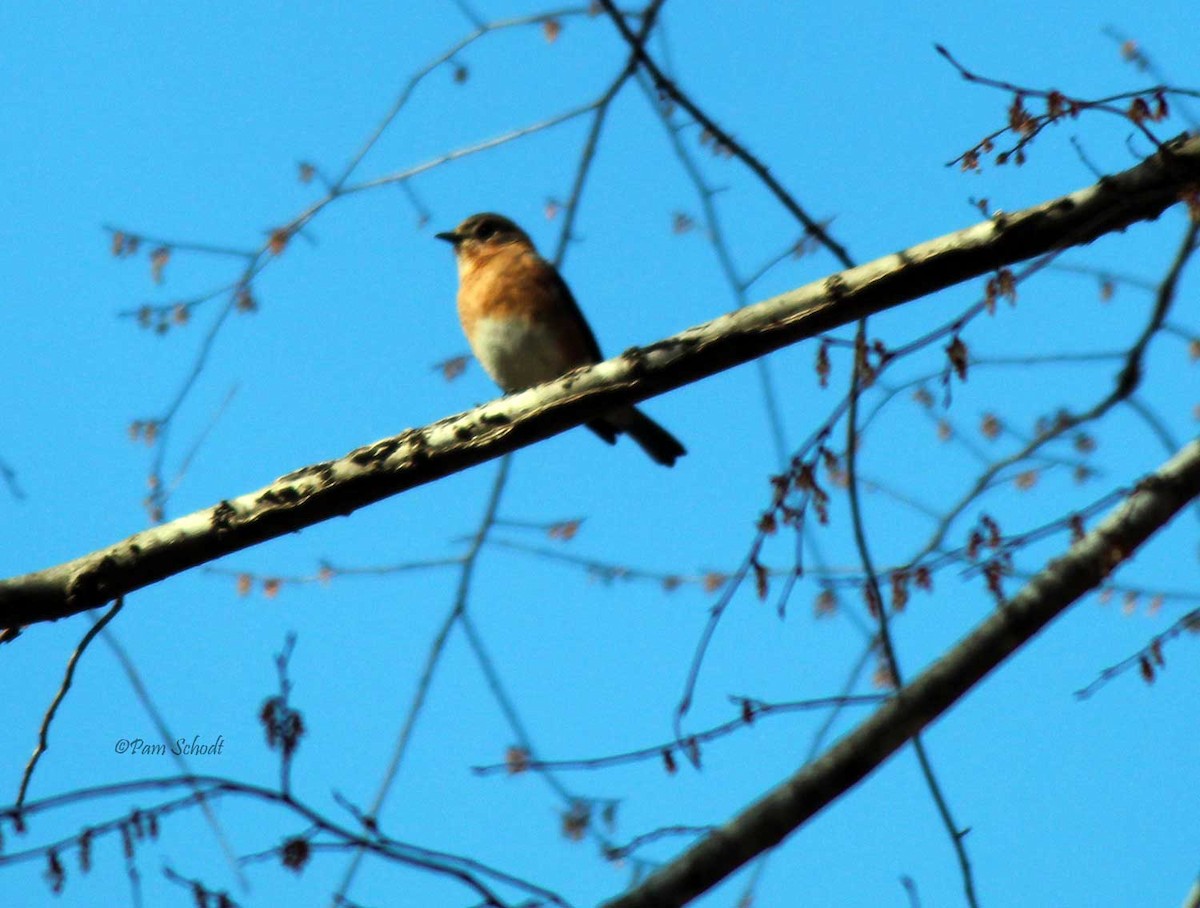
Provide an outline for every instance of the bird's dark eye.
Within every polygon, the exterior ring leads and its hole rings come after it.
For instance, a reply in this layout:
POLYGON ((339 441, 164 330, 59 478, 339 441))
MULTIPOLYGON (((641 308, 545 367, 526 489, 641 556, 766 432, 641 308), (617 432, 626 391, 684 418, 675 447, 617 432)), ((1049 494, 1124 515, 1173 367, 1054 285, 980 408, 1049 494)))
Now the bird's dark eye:
POLYGON ((485 240, 492 236, 496 233, 497 228, 495 224, 491 222, 484 222, 477 227, 475 234, 477 239, 485 240))

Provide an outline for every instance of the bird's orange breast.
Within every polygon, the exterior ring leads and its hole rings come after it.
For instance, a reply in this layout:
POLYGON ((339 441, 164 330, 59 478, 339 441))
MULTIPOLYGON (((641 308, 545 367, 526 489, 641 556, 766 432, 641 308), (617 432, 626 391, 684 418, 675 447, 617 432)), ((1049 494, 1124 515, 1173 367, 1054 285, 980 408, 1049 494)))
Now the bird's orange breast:
POLYGON ((515 244, 508 244, 495 249, 484 248, 462 258, 459 263, 458 311, 464 328, 469 335, 476 320, 482 317, 502 318, 544 319, 553 315, 555 300, 543 290, 545 276, 543 272, 551 266, 533 252, 515 244))
POLYGON ((537 369, 531 361, 521 373, 536 372, 536 382, 551 380, 574 367, 598 361, 600 357, 593 338, 568 290, 551 265, 530 248, 519 244, 507 244, 494 248, 483 248, 459 259, 458 313, 464 330, 476 355, 499 383, 512 388, 513 382, 495 374, 497 360, 530 359, 532 345, 555 344, 555 351, 544 350, 535 358, 546 364, 537 369), (508 323, 505 331, 497 331, 497 323, 508 323))

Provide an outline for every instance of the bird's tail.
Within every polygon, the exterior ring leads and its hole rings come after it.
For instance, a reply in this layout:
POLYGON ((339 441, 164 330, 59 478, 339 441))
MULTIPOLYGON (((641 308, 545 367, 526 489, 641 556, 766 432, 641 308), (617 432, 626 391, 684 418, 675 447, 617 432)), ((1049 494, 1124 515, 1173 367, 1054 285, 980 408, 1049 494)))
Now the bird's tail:
POLYGON ((686 450, 680 442, 664 428, 636 408, 630 407, 607 414, 603 420, 595 420, 587 424, 589 428, 610 444, 614 442, 618 434, 626 433, 657 463, 670 467, 680 457, 686 454, 686 450))

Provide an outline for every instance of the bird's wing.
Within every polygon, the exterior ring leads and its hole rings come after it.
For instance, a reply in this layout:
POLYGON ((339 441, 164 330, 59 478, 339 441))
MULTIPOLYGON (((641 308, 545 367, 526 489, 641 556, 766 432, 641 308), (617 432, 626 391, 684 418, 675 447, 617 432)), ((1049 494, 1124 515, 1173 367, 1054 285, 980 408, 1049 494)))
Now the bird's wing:
POLYGON ((546 290, 551 292, 564 301, 565 305, 579 331, 579 340, 583 350, 589 357, 589 363, 600 362, 603 358, 597 340, 566 282, 550 262, 543 260, 545 266, 538 277, 547 283, 546 290))

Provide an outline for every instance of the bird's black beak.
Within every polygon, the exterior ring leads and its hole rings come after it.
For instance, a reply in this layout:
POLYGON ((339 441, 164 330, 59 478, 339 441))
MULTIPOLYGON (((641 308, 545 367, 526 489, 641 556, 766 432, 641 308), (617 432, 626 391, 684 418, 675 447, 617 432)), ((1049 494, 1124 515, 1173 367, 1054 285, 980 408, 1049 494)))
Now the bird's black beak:
POLYGON ((461 238, 454 230, 449 232, 443 232, 435 234, 436 238, 450 243, 455 246, 459 245, 461 238))

